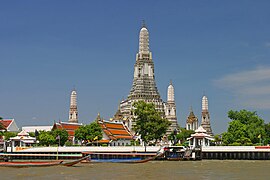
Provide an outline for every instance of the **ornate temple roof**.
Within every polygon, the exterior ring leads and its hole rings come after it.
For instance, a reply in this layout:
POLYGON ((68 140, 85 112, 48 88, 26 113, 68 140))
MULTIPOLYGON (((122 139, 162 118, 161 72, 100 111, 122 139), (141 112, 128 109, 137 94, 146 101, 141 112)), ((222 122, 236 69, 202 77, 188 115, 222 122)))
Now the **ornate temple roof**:
POLYGON ((191 137, 186 139, 189 140, 195 138, 205 138, 210 140, 214 140, 214 138, 212 138, 212 136, 206 133, 206 131, 201 125, 196 131, 195 129, 195 133, 190 135, 192 136, 191 137))
POLYGON ((54 124, 52 129, 64 129, 68 132, 69 138, 69 139, 73 137, 74 137, 75 133, 76 128, 77 129, 81 126, 83 125, 81 123, 77 123, 63 122, 59 122, 54 124))
POLYGON ((129 140, 133 139, 133 135, 132 137, 131 133, 127 127, 122 123, 118 123, 106 121, 99 121, 98 123, 101 127, 103 131, 110 139, 111 140, 125 139, 129 139, 129 140))
POLYGON ((196 130, 194 131, 197 133, 206 133, 207 132, 202 126, 198 126, 200 127, 196 130))

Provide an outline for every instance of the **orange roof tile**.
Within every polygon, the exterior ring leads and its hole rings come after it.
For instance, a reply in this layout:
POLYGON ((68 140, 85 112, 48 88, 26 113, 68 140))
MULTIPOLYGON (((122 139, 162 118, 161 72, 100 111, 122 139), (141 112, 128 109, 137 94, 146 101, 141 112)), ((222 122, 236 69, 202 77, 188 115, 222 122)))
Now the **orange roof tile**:
POLYGON ((133 139, 133 137, 131 136, 116 136, 117 139, 133 139))
POLYGON ((14 120, 10 119, 2 119, 4 120, 0 120, 0 124, 1 122, 2 124, 6 130, 12 122, 14 120))
POLYGON ((125 130, 117 130, 109 129, 110 132, 114 135, 131 135, 125 130))
POLYGON ((108 123, 104 123, 107 128, 118 129, 124 129, 124 128, 122 124, 108 123))
POLYGON ((102 139, 104 140, 99 140, 98 143, 109 143, 110 141, 111 140, 102 139))
POLYGON ((81 125, 82 127, 82 124, 78 124, 63 122, 58 122, 60 123, 55 123, 53 127, 53 129, 63 129, 67 130, 69 137, 69 139, 73 137, 74 137, 75 133, 75 130, 79 128, 81 125))
POLYGON ((124 139, 131 139, 133 138, 128 130, 125 126, 124 124, 108 122, 104 121, 100 121, 98 122, 101 127, 103 131, 111 140, 124 139))

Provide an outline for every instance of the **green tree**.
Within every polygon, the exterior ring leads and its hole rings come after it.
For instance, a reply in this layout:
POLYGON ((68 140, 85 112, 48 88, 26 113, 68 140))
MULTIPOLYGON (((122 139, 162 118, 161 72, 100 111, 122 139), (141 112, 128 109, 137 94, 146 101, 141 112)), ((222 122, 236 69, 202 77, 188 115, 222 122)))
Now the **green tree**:
POLYGON ((259 117, 256 112, 246 111, 248 110, 232 111, 232 110, 228 112, 228 117, 233 121, 229 122, 229 126, 227 132, 223 133, 222 139, 224 144, 226 145, 235 144, 247 145, 252 143, 255 144, 260 142, 260 137, 266 137, 265 127, 264 120, 259 117))
POLYGON ((30 137, 35 137, 35 133, 34 132, 30 132, 28 133, 30 137))
POLYGON ((83 144, 87 144, 88 141, 93 142, 93 141, 102 139, 103 135, 102 134, 102 130, 100 126, 97 122, 92 122, 92 123, 88 125, 84 125, 80 127, 76 130, 75 131, 75 137, 77 140, 81 140, 83 144))
POLYGON ((257 111, 250 112, 252 111, 248 111, 244 109, 239 111, 235 111, 231 110, 228 112, 228 117, 232 120, 238 120, 243 124, 250 124, 255 122, 255 123, 259 121, 259 122, 263 122, 264 121, 260 118, 258 116, 256 112, 257 111))
POLYGON ((252 145, 252 143, 250 139, 246 137, 241 137, 241 138, 236 140, 236 142, 241 144, 242 145, 252 145))
POLYGON ((215 136, 214 134, 214 141, 216 145, 217 145, 221 144, 222 140, 221 136, 222 137, 220 134, 216 134, 215 136))
POLYGON ((223 133, 222 134, 222 141, 223 145, 228 145, 233 143, 234 141, 233 135, 229 132, 225 132, 223 133))
POLYGON ((3 120, 2 116, 1 118, 0 116, 0 130, 6 130, 4 125, 2 124, 1 120, 3 120))
POLYGON ((229 123, 228 132, 232 134, 232 136, 233 140, 231 141, 235 142, 237 140, 243 138, 241 137, 246 137, 246 125, 241 123, 241 121, 239 120, 235 120, 233 121, 232 121, 229 123))
POLYGON ((176 137, 177 137, 178 140, 182 143, 186 142, 187 141, 187 137, 188 139, 191 135, 192 134, 196 133, 192 130, 187 130, 184 128, 180 128, 180 132, 178 133, 176 137))
POLYGON ((56 129, 52 131, 52 134, 56 141, 55 143, 58 144, 59 142, 58 137, 59 135, 60 141, 60 145, 63 146, 65 144, 68 139, 68 132, 64 129, 56 129))
POLYGON ((52 133, 51 131, 41 131, 40 130, 39 135, 37 138, 39 141, 39 145, 46 146, 52 145, 56 143, 56 139, 52 133))
POLYGON ((266 138, 265 136, 264 144, 270 144, 270 123, 266 123, 268 124, 265 124, 265 131, 266 135, 265 133, 266 138))
POLYGON ((18 134, 14 132, 5 131, 4 133, 3 131, 3 135, 5 138, 3 139, 8 140, 12 137, 14 137, 18 134))
POLYGON ((162 138, 165 134, 170 124, 170 123, 167 119, 163 118, 162 117, 160 112, 159 112, 155 109, 155 105, 152 103, 147 103, 143 101, 138 101, 133 104, 134 108, 133 112, 135 116, 134 115, 135 126, 134 124, 134 129, 137 135, 141 135, 142 140, 147 144, 151 141, 155 141, 155 143, 159 140, 163 139, 162 138))

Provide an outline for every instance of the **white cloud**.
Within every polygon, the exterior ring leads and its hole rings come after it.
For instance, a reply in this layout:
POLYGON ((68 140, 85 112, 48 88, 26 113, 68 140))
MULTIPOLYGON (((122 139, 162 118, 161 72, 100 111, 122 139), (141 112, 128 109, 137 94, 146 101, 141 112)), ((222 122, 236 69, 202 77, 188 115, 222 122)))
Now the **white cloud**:
POLYGON ((270 47, 270 42, 266 42, 265 45, 265 47, 270 47))
POLYGON ((270 67, 265 66, 265 67, 260 66, 254 69, 242 71, 227 75, 216 80, 214 80, 214 84, 221 88, 229 91, 235 95, 236 99, 237 102, 241 105, 248 107, 263 109, 270 109, 270 67))

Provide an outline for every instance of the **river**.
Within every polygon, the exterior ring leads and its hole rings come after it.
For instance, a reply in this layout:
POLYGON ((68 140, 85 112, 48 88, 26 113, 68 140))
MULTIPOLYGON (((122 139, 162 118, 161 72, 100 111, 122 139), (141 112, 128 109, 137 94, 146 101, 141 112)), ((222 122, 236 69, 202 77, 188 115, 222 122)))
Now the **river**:
POLYGON ((119 180, 123 179, 127 180, 140 179, 138 180, 147 179, 246 179, 270 179, 268 172, 270 169, 270 161, 230 160, 204 160, 200 161, 180 161, 176 162, 162 161, 153 161, 141 164, 108 163, 84 164, 79 164, 73 167, 66 167, 58 166, 54 167, 32 168, 6 168, 0 167, 0 179, 36 179, 40 180, 44 179, 48 180, 61 179, 92 179, 90 180, 99 179, 104 179, 119 180))

